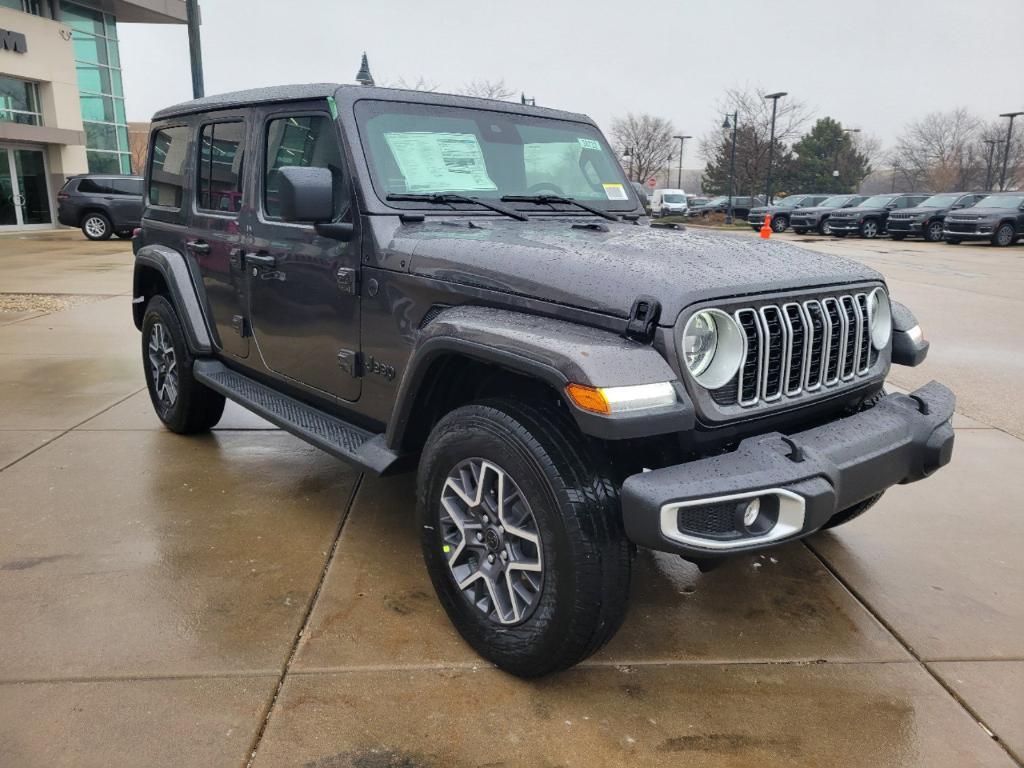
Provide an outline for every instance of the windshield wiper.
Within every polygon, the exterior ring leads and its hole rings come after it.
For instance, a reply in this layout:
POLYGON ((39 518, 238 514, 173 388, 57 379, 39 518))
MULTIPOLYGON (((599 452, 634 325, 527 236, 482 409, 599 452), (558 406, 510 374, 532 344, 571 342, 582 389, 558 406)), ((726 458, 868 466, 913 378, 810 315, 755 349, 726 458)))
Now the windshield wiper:
POLYGON ((500 198, 504 202, 525 202, 551 205, 555 203, 573 205, 581 209, 594 214, 611 221, 619 221, 619 217, 606 211, 600 209, 589 205, 573 198, 549 195, 507 195, 500 198))
POLYGON ((466 203, 480 205, 480 206, 520 221, 528 221, 529 217, 525 214, 483 199, 454 193, 431 193, 429 194, 387 194, 386 200, 393 201, 426 202, 436 204, 466 203))

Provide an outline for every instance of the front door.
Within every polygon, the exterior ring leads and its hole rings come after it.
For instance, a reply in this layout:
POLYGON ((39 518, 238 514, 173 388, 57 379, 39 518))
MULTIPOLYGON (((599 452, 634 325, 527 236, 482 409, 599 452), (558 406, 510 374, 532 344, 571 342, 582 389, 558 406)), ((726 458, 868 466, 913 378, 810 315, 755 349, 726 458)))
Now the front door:
POLYGON ((334 177, 335 221, 353 220, 350 185, 341 152, 338 131, 324 104, 322 109, 266 113, 260 133, 259 204, 246 251, 247 278, 249 282, 250 312, 256 346, 266 366, 280 375, 351 402, 359 398, 361 383, 357 364, 360 307, 355 285, 359 266, 359 238, 344 243, 319 236, 312 226, 281 221, 277 189, 280 168, 290 166, 330 168, 334 177))
POLYGON ((0 150, 0 227, 37 228, 49 228, 53 223, 44 154, 42 150, 2 146, 0 150))

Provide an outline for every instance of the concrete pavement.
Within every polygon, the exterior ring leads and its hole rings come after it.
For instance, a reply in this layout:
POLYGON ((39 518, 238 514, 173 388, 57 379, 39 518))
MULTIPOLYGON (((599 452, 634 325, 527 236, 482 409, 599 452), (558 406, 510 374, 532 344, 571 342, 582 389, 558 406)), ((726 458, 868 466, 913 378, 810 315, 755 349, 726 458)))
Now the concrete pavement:
POLYGON ((541 681, 521 682, 486 666, 456 635, 433 596, 410 521, 412 478, 367 479, 231 404, 212 435, 185 439, 162 430, 143 390, 138 334, 130 322, 130 250, 124 242, 88 243, 76 232, 36 240, 0 238, 0 295, 55 294, 77 297, 58 312, 44 302, 0 315, 0 766, 254 766, 711 765, 1021 766, 1024 753, 1024 572, 1018 552, 1024 529, 1018 510, 1024 500, 1024 407, 1013 396, 1021 372, 1021 248, 802 239, 807 246, 856 256, 885 272, 896 296, 914 307, 934 347, 922 369, 893 369, 894 384, 910 387, 934 377, 951 384, 961 398, 955 462, 929 481, 891 490, 874 511, 840 530, 754 557, 741 557, 706 575, 676 558, 645 552, 638 556, 630 614, 613 643, 579 668, 541 681))

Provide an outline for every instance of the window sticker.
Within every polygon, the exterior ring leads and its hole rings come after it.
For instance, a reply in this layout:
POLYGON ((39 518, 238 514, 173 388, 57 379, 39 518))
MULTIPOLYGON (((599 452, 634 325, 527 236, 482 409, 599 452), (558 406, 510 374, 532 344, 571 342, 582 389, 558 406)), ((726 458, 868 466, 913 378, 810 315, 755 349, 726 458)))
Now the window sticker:
POLYGON ((609 200, 628 200, 628 196, 624 187, 621 183, 606 183, 602 185, 609 200))
POLYGON ((452 191, 496 190, 497 186, 488 175, 483 154, 476 136, 471 133, 385 132, 384 137, 404 177, 406 191, 412 193, 426 193, 452 191))
POLYGON ((601 144, 596 140, 582 137, 578 137, 578 141, 581 147, 585 150, 594 150, 601 151, 601 144))

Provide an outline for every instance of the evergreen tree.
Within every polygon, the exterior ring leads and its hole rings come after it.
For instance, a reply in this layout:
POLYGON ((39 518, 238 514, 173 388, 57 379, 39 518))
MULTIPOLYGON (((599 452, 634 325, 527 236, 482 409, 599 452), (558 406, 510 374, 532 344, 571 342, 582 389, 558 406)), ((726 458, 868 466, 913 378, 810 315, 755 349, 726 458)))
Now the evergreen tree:
POLYGON ((828 116, 818 120, 807 134, 794 144, 792 149, 795 155, 790 164, 789 171, 792 190, 800 192, 820 192, 851 193, 856 191, 861 183, 872 171, 869 158, 857 148, 850 133, 844 132, 840 123, 828 116), (838 176, 833 175, 838 170, 838 176))

